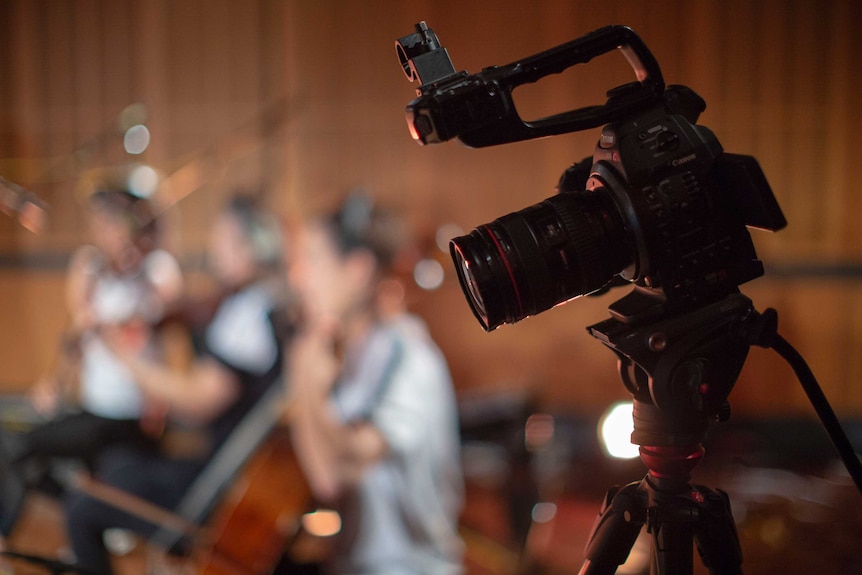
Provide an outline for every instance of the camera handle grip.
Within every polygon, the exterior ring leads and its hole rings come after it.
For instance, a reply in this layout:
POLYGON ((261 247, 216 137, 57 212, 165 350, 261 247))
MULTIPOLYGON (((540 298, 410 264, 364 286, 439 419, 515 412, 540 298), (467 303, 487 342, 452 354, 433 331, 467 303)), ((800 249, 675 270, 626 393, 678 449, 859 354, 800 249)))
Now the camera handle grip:
POLYGON ((647 46, 631 28, 619 25, 607 26, 576 39, 504 66, 491 66, 472 76, 463 71, 456 74, 447 53, 433 32, 423 22, 416 25, 416 33, 399 39, 396 46, 402 67, 409 80, 418 80, 423 83, 417 90, 418 97, 407 105, 407 121, 413 136, 420 144, 437 143, 456 137, 470 147, 482 147, 554 135, 597 127, 655 104, 661 98, 665 85, 659 65, 647 46), (611 90, 606 104, 580 108, 526 123, 519 117, 512 98, 512 89, 523 84, 535 82, 547 75, 561 72, 573 65, 587 63, 595 57, 619 48, 634 71, 637 81, 611 90))
POLYGON ((498 123, 463 133, 458 138, 468 146, 479 147, 555 135, 598 127, 655 104, 660 99, 665 87, 663 77, 657 61, 642 39, 629 26, 611 25, 594 31, 582 37, 505 66, 489 68, 478 74, 499 87, 500 94, 507 99, 511 113, 501 118, 498 123), (580 108, 528 122, 519 118, 512 99, 512 90, 517 86, 535 82, 548 75, 559 73, 574 65, 587 63, 597 56, 616 50, 620 50, 634 71, 638 83, 628 85, 612 90, 605 104, 580 108))

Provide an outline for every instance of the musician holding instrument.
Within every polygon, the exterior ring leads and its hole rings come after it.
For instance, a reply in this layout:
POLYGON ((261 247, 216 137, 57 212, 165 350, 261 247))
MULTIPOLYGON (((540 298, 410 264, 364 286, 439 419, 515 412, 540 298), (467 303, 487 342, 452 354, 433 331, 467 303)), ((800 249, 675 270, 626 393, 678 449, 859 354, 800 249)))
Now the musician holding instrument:
POLYGON ((313 221, 304 229, 289 276, 303 305, 303 328, 290 349, 286 381, 293 409, 290 427, 296 454, 315 498, 339 511, 342 522, 329 567, 336 574, 429 575, 461 573, 462 544, 456 529, 463 496, 456 400, 446 361, 420 320, 393 305, 390 270, 406 239, 399 220, 363 195, 351 195, 334 214, 313 221))
POLYGON ((90 466, 103 450, 113 445, 128 444, 140 449, 154 449, 160 429, 161 408, 141 391, 128 369, 106 342, 107 333, 119 348, 133 349, 142 356, 157 357, 161 350, 156 326, 177 300, 182 288, 180 268, 173 256, 159 247, 158 221, 151 202, 122 187, 99 184, 86 197, 87 218, 91 241, 73 253, 67 272, 66 297, 71 323, 63 338, 56 369, 39 380, 31 392, 34 407, 46 420, 25 433, 3 436, 3 503, 0 507, 0 522, 4 536, 11 532, 29 486, 24 483, 50 480, 50 462, 56 458, 78 459, 90 466))
MULTIPOLYGON (((144 393, 165 404, 169 421, 179 421, 204 433, 207 440, 205 447, 180 454, 157 453, 126 448, 113 450, 101 456, 94 474, 96 480, 165 509, 174 509, 214 451, 218 448, 257 400, 282 376, 282 344, 280 323, 274 319, 283 296, 282 240, 278 222, 249 196, 237 196, 230 200, 211 228, 208 250, 209 261, 225 294, 196 341, 195 355, 187 369, 179 370, 122 347, 116 340, 114 347, 144 393)), ((84 491, 69 497, 67 507, 68 533, 79 567, 98 573, 112 573, 111 561, 103 541, 103 533, 110 528, 122 528, 148 536, 158 528, 145 519, 84 491)))

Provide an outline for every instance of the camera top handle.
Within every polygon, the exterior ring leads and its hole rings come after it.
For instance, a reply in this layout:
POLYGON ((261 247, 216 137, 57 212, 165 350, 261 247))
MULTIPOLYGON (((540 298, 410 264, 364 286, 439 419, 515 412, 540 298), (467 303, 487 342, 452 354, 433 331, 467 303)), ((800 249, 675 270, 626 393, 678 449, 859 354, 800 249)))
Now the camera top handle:
POLYGON ((456 72, 445 48, 441 46, 434 32, 422 22, 417 24, 415 33, 398 39, 395 44, 399 59, 409 80, 419 80, 418 97, 409 103, 406 109, 408 127, 414 139, 421 144, 438 143, 457 137, 469 147, 483 147, 589 129, 609 123, 653 105, 660 99, 665 86, 659 65, 647 46, 631 28, 619 25, 607 26, 576 39, 504 66, 489 67, 474 75, 468 75, 466 71, 456 72), (512 98, 512 90, 519 85, 535 82, 545 76, 560 72, 576 64, 586 63, 595 57, 619 48, 635 72, 638 81, 610 90, 606 104, 580 108, 528 122, 519 117, 512 98))

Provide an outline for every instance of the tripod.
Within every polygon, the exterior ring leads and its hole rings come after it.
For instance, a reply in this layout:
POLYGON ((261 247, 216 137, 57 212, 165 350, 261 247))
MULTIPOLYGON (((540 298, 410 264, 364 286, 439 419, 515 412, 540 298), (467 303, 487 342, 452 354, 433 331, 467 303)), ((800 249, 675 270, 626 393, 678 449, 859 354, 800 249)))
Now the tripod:
POLYGON ((617 353, 619 375, 634 399, 632 443, 640 445, 640 457, 649 470, 644 480, 608 490, 590 537, 580 575, 612 575, 625 560, 644 525, 651 536, 650 575, 690 575, 693 571, 693 541, 703 562, 712 575, 741 575, 742 555, 728 496, 722 491, 690 483, 691 473, 704 455, 702 443, 711 422, 729 418, 727 398, 739 374, 751 345, 774 348, 791 363, 861 493, 862 466, 805 363, 777 333, 777 314, 771 309, 759 315, 748 298, 736 292, 692 312, 665 317, 662 304, 653 293, 638 288, 611 306, 611 319, 588 327, 588 332, 617 353))
POLYGON ((701 559, 713 574, 741 574, 742 556, 727 494, 722 491, 688 483, 691 471, 703 455, 703 447, 692 447, 641 448, 641 457, 649 466, 649 472, 643 480, 621 488, 612 488, 607 494, 588 544, 585 563, 579 573, 595 575, 613 574, 625 561, 644 524, 652 536, 651 573, 672 574, 691 573, 693 563, 692 540, 696 542, 701 559))

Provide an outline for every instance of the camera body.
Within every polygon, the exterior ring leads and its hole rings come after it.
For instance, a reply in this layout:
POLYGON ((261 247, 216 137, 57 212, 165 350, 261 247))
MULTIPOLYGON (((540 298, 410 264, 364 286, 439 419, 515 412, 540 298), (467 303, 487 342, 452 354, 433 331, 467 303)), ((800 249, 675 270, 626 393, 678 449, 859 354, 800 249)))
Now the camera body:
POLYGON ((414 33, 396 42, 399 58, 408 77, 423 82, 407 109, 407 121, 414 139, 423 144, 440 142, 456 137, 469 146, 480 147, 604 126, 593 155, 567 169, 560 180, 557 195, 502 217, 449 242, 460 283, 473 312, 486 331, 534 315, 570 299, 616 285, 634 284, 634 290, 609 308, 613 317, 626 324, 694 310, 738 291, 738 286, 763 274, 747 226, 776 231, 787 223, 755 158, 725 152, 712 131, 696 122, 706 103, 685 86, 665 86, 657 62, 640 38, 628 27, 612 26, 506 66, 487 68, 475 75, 457 72, 433 32, 421 22, 414 33), (517 115, 511 89, 618 48, 633 68, 637 81, 611 89, 604 105, 586 107, 527 123, 517 115))
MULTIPOLYGON (((590 173, 584 187, 587 193, 610 195, 622 221, 619 233, 608 241, 622 241, 629 246, 628 261, 617 277, 636 283, 637 293, 651 295, 656 305, 652 311, 640 309, 640 316, 688 310, 714 301, 736 291, 738 285, 763 275, 763 267, 757 256, 747 226, 774 231, 784 227, 786 222, 759 164, 752 156, 725 153, 711 129, 695 123, 705 104, 694 92, 683 86, 669 86, 655 106, 604 127, 592 158, 590 173)), ((624 322, 638 316, 637 309, 624 308, 632 298, 611 305, 611 315, 624 322)))

